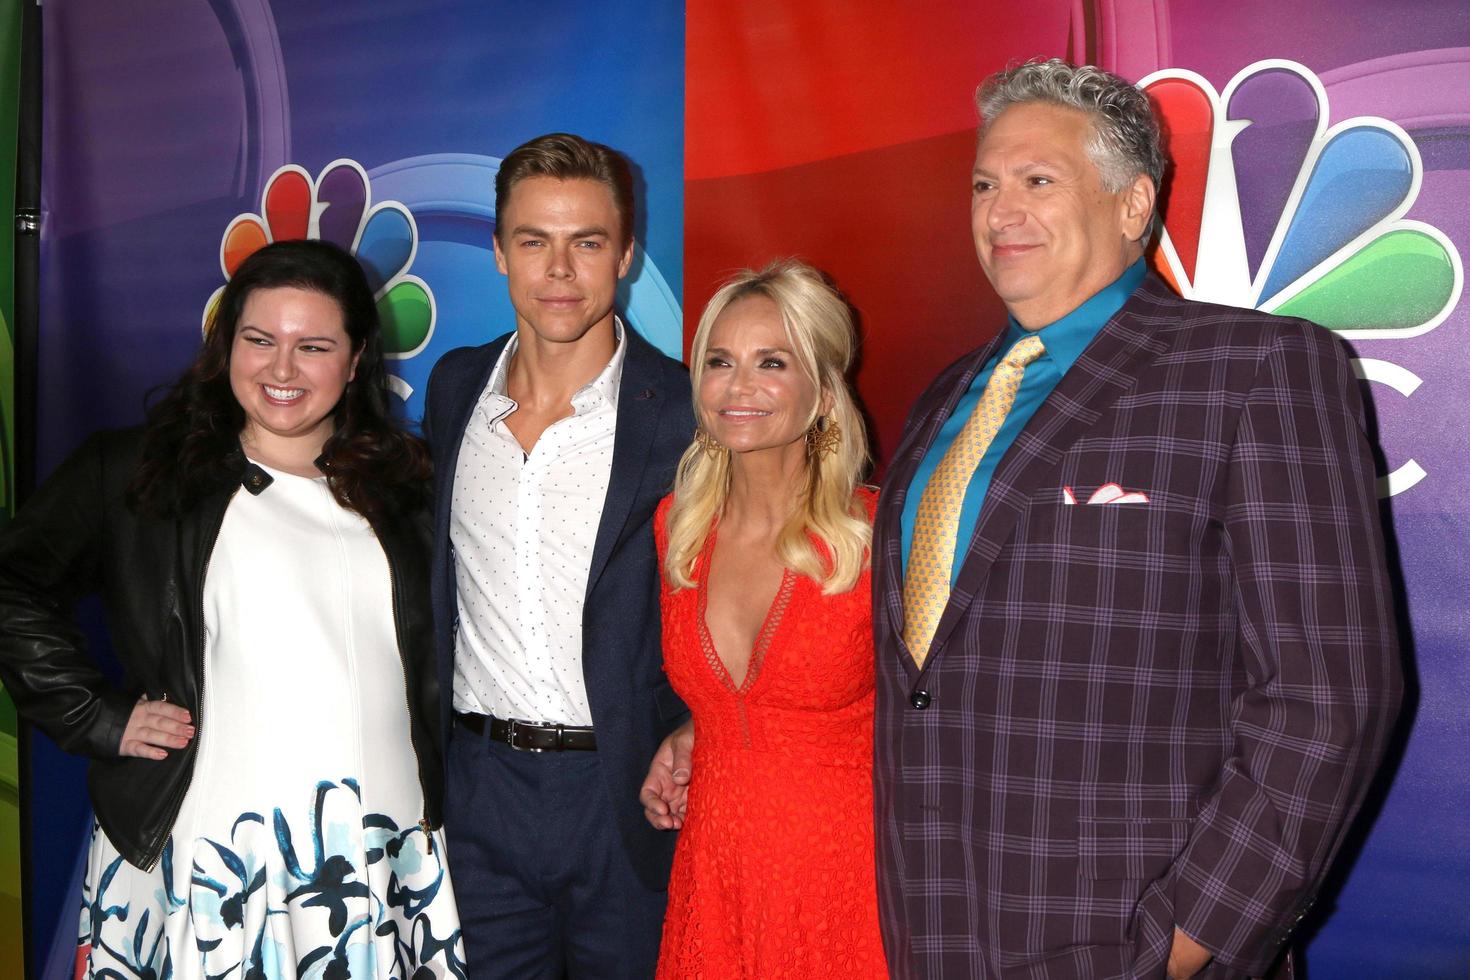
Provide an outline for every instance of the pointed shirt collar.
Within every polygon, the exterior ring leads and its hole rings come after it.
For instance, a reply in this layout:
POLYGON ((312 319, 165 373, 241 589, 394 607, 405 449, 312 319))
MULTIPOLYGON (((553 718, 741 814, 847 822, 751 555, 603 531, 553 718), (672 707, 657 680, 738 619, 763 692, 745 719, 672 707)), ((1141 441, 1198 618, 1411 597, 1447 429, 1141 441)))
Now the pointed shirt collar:
MULTIPOLYGON (((574 414, 583 414, 603 403, 616 412, 623 364, 628 346, 624 335, 626 328, 619 317, 614 315, 615 350, 606 367, 593 379, 576 391, 571 398, 574 414)), ((518 334, 512 333, 496 362, 479 402, 479 407, 490 412, 492 420, 498 420, 515 409, 516 403, 506 394, 509 365, 518 347, 518 334)))
MULTIPOLYGON (((1147 262, 1141 258, 1126 269, 1119 277, 1062 318, 1039 329, 1047 354, 1055 364, 1060 374, 1065 374, 1087 346, 1112 316, 1117 313, 1146 278, 1147 262)), ((1013 317, 1009 317, 1006 338, 1000 350, 1007 351, 1018 341, 1033 332, 1021 326, 1013 317)))

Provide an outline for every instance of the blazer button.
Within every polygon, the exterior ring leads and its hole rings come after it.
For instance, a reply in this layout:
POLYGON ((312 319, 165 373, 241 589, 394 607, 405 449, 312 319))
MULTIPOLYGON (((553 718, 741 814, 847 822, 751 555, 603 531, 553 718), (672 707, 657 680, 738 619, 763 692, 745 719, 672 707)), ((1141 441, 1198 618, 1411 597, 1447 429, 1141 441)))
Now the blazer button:
POLYGON ((917 710, 923 710, 930 706, 931 700, 931 696, 928 692, 921 690, 916 690, 911 694, 910 702, 913 708, 917 710))

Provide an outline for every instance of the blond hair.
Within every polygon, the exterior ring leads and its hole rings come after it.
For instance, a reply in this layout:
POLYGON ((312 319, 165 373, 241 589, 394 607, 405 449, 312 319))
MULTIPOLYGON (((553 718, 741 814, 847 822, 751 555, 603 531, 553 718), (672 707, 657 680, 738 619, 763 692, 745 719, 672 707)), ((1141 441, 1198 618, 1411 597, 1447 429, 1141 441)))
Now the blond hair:
MULTIPOLYGON (((837 424, 839 435, 835 452, 807 456, 805 478, 790 515, 777 537, 776 554, 783 565, 822 584, 825 595, 850 591, 869 561, 871 529, 866 507, 853 496, 868 462, 866 430, 845 378, 852 362, 856 340, 848 305, 816 269, 795 259, 774 262, 760 271, 742 270, 724 283, 705 307, 691 345, 690 358, 696 417, 700 415, 698 397, 713 323, 734 302, 756 295, 770 299, 779 310, 799 367, 814 383, 819 393, 809 412, 808 425, 816 424, 824 397, 830 399, 826 425, 837 424), (813 535, 825 548, 825 553, 812 540, 813 535)), ((722 446, 708 452, 697 440, 685 451, 676 474, 673 503, 667 517, 668 546, 664 571, 674 589, 692 587, 694 567, 728 499, 731 474, 731 452, 722 446)))

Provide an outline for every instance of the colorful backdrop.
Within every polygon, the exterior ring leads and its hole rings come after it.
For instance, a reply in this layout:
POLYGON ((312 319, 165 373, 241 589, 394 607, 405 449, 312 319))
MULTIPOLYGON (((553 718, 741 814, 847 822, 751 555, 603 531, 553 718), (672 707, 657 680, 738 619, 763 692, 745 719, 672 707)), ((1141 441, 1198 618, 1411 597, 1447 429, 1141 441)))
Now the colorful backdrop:
MULTIPOLYGON (((0 527, 12 516, 16 505, 15 406, 15 337, 14 268, 15 184, 20 96, 21 0, 0 0, 0 527)), ((20 977, 24 971, 23 943, 19 720, 10 697, 0 685, 0 976, 20 977)))
MULTIPOLYGON (((360 0, 352 4, 255 0, 59 0, 44 5, 43 237, 38 470, 44 476, 92 428, 138 421, 146 390, 175 376, 189 358, 208 302, 243 253, 264 238, 313 233, 354 246, 380 290, 406 416, 417 418, 430 365, 444 350, 507 330, 511 312, 489 256, 495 167, 506 151, 537 133, 567 128, 623 149, 635 162, 645 207, 637 266, 621 299, 631 322, 664 349, 677 354, 699 308, 726 271, 796 253, 827 269, 858 306, 865 341, 858 381, 882 453, 894 444, 911 400, 938 369, 997 330, 1005 315, 973 260, 967 209, 976 81, 1010 61, 1055 54, 1098 63, 1148 85, 1166 111, 1178 165, 1157 265, 1184 289, 1228 302, 1311 311, 1353 339, 1375 412, 1413 686, 1397 750, 1332 894, 1309 925, 1307 962, 1314 977, 1456 977, 1470 974, 1470 821, 1470 735, 1466 731, 1469 575, 1460 556, 1470 513, 1454 488, 1469 468, 1463 263, 1470 225, 1470 10, 1459 0, 1237 0, 1039 0, 1023 6, 956 0, 788 0, 492 4, 461 0, 360 0)), ((30 933, 34 976, 67 976, 74 937, 76 876, 88 818, 80 764, 40 737, 32 739, 30 933)), ((105 655, 96 609, 82 610, 105 655)))
MULTIPOLYGON (((676 357, 681 346, 683 4, 656 0, 551 0, 533 5, 480 3, 475 0, 360 0, 355 3, 242 0, 60 0, 44 5, 42 312, 37 446, 39 474, 48 473, 92 429, 140 422, 146 391, 177 376, 197 347, 205 308, 243 252, 263 238, 312 233, 352 246, 369 271, 392 326, 395 383, 408 419, 420 416, 424 383, 436 357, 455 346, 482 342, 513 328, 512 312, 491 255, 494 174, 503 155, 533 135, 564 129, 619 147, 633 162, 641 205, 635 266, 620 296, 632 324, 676 357)), ((30 931, 34 976, 69 977, 76 938, 78 873, 90 818, 83 785, 84 766, 39 735, 32 739, 30 931)), ((99 612, 83 608, 97 648, 107 656, 99 612)))
POLYGON ((1192 296, 1314 317, 1340 331, 1355 347, 1382 449, 1380 491, 1396 562, 1410 691, 1392 759, 1327 892, 1304 929, 1310 977, 1470 977, 1470 732, 1467 728, 1470 573, 1462 556, 1470 533, 1470 506, 1456 488, 1470 477, 1470 431, 1461 421, 1470 403, 1470 312, 1463 295, 1463 257, 1470 247, 1470 7, 1458 0, 1394 3, 1359 0, 1037 0, 1022 7, 951 0, 843 2, 833 0, 692 1, 688 5, 685 192, 686 302, 690 322, 727 270, 797 253, 831 273, 859 310, 864 344, 857 384, 874 424, 880 457, 895 444, 911 401, 941 368, 1000 329, 1005 313, 976 265, 967 220, 977 81, 1013 61, 1048 55, 1092 62, 1146 84, 1164 113, 1175 164, 1164 206, 1167 231, 1154 263, 1192 296))

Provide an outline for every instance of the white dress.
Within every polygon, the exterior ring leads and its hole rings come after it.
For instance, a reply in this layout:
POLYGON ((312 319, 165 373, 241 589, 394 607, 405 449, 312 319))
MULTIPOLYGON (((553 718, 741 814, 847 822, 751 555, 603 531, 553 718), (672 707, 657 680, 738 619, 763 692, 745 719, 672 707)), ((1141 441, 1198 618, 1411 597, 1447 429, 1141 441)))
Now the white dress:
POLYGON ((80 930, 79 975, 174 978, 384 978, 465 977, 463 945, 440 832, 425 834, 423 798, 410 733, 405 676, 396 641, 388 560, 365 520, 335 503, 325 482, 267 469, 275 481, 257 496, 239 490, 230 503, 208 565, 204 590, 205 660, 198 752, 190 785, 160 862, 147 872, 128 864, 95 826, 89 855, 80 930))

